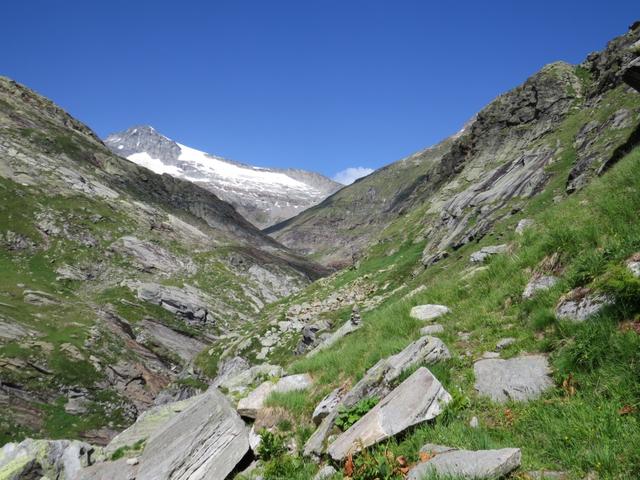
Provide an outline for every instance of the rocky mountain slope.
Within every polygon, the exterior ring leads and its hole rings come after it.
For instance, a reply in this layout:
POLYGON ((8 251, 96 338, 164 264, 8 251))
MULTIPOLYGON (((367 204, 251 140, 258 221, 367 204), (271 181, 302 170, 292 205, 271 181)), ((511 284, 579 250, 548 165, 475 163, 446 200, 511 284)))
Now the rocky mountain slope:
POLYGON ((0 78, 0 267, 0 440, 28 434, 81 437, 102 443, 156 402, 164 390, 165 400, 193 383, 180 384, 183 373, 194 368, 199 354, 210 344, 232 337, 240 324, 253 321, 265 305, 302 288, 324 273, 324 269, 296 256, 265 235, 214 194, 187 181, 155 174, 111 153, 90 130, 49 101, 7 78, 0 78))
POLYGON ((137 126, 127 130, 109 135, 105 140, 105 144, 115 153, 126 158, 159 174, 164 173, 193 182, 212 192, 217 196, 233 205, 241 214, 259 228, 263 228, 286 219, 318 203, 339 189, 341 185, 319 174, 297 169, 275 169, 261 168, 230 161, 180 144, 162 135, 150 126, 137 126))
MULTIPOLYGON (((211 313, 177 306, 172 274, 159 290, 121 281, 119 290, 91 298, 108 300, 99 336, 87 335, 81 326, 87 317, 60 310, 81 307, 75 300, 92 286, 91 280, 41 292, 33 289, 54 275, 39 276, 61 263, 51 243, 44 258, 20 256, 13 245, 30 249, 28 230, 5 234, 8 256, 22 268, 7 269, 1 333, 21 339, 4 343, 0 359, 18 362, 2 388, 18 396, 17 385, 64 379, 54 387, 65 394, 29 403, 22 394, 18 419, 40 418, 43 425, 28 432, 10 426, 5 437, 21 439, 28 433, 70 440, 25 440, 0 449, 0 478, 135 479, 397 480, 474 479, 627 479, 640 477, 640 203, 638 125, 640 121, 639 55, 640 21, 579 67, 554 63, 484 109, 460 135, 344 189, 308 213, 311 224, 322 217, 337 233, 318 240, 312 255, 338 264, 354 253, 342 246, 353 230, 365 236, 354 264, 266 305, 248 322, 239 321, 222 335, 196 326, 211 313), (117 419, 118 410, 98 410, 97 405, 113 405, 113 400, 82 400, 92 387, 79 382, 80 361, 65 369, 74 350, 89 348, 115 368, 96 371, 123 372, 122 358, 147 369, 119 385, 123 392, 148 391, 157 384, 156 406, 139 405, 144 414, 102 448, 76 440, 95 418, 117 419), (163 384, 154 376, 153 358, 186 358, 203 348, 190 366, 163 384), (371 188, 371 202, 389 206, 368 223, 358 209, 349 209, 344 194, 363 195, 371 188), (37 342, 54 344, 53 355, 44 363, 37 342), (169 291, 173 298, 153 310, 150 299, 169 291), (382 185, 368 183, 383 175, 391 193, 380 195, 382 185), (323 242, 332 242, 340 254, 333 256, 323 242), (107 350, 122 343, 127 349, 107 350)), ((156 240, 163 249, 144 256, 129 254, 139 269, 125 271, 135 279, 157 264, 166 272, 204 268, 196 249, 179 249, 184 239, 156 240)), ((193 277, 179 290, 186 296, 196 288, 216 298, 221 285, 214 274, 193 277)), ((128 268, 121 249, 141 250, 134 240, 118 236, 111 268, 128 268)), ((30 188, 6 181, 14 202, 26 203, 30 188)), ((313 271, 272 243, 269 251, 293 262, 295 271, 313 271)), ((313 241, 316 225, 305 230, 299 217, 285 227, 294 236, 293 224, 313 241)), ((73 257, 62 265, 82 265, 82 250, 74 244, 73 257)), ((4 224, 19 224, 11 208, 4 224)), ((124 217, 128 229, 136 217, 124 217)), ((21 119, 23 106, 12 114, 21 119)), ((75 223, 90 229, 92 222, 75 223)))
POLYGON ((601 174, 638 140, 638 101, 628 86, 622 84, 621 66, 629 63, 637 53, 640 33, 637 28, 611 42, 604 51, 590 55, 581 65, 575 66, 560 62, 548 65, 521 85, 499 97, 477 114, 461 132, 439 144, 386 167, 336 193, 317 206, 266 230, 270 235, 297 251, 309 255, 325 264, 342 265, 350 262, 394 220, 403 215, 412 215, 416 222, 406 222, 409 229, 421 229, 421 235, 428 240, 424 253, 424 261, 428 264, 466 243, 481 238, 499 218, 523 207, 527 199, 543 191, 555 190, 555 195, 564 196, 580 189, 592 176, 601 174), (555 188, 560 175, 564 184, 555 188))

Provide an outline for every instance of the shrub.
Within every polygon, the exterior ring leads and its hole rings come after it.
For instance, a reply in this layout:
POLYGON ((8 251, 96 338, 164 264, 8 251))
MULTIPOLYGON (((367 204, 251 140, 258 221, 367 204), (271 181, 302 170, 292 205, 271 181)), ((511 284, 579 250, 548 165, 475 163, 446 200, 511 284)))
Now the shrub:
POLYGON ((343 431, 347 430, 375 406, 379 400, 377 397, 369 397, 371 398, 366 398, 360 401, 350 408, 340 407, 335 423, 335 425, 343 431))

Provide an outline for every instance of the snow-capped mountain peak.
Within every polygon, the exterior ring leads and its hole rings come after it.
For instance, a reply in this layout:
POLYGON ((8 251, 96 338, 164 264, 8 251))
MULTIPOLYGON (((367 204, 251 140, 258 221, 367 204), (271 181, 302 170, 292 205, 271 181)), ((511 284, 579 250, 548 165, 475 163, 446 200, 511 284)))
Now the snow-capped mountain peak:
POLYGON ((224 200, 234 205, 238 211, 260 228, 264 228, 293 216, 316 204, 339 189, 341 185, 319 174, 295 169, 269 169, 239 163, 221 158, 179 143, 159 133, 152 126, 138 126, 122 132, 109 135, 105 140, 105 144, 116 153, 159 174, 167 174, 192 181, 208 189, 224 200))

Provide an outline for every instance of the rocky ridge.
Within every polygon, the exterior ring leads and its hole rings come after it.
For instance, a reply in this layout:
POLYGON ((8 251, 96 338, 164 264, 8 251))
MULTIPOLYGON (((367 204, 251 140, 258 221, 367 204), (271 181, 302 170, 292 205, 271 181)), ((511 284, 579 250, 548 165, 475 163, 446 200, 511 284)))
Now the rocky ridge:
POLYGON ((625 75, 632 83, 640 31, 636 28, 610 42, 605 50, 590 55, 582 64, 575 66, 560 62, 548 65, 521 85, 497 98, 482 110, 457 134, 432 147, 390 165, 343 189, 316 206, 265 231, 284 244, 329 265, 353 264, 370 242, 404 241, 419 234, 425 240, 423 263, 428 266, 469 242, 481 240, 497 221, 521 210, 529 199, 550 189, 560 198, 579 190, 594 176, 600 175, 638 143, 638 100, 632 89, 622 82, 625 75), (406 230, 381 232, 395 220, 407 216, 406 230), (575 118, 586 119, 574 132, 575 118))

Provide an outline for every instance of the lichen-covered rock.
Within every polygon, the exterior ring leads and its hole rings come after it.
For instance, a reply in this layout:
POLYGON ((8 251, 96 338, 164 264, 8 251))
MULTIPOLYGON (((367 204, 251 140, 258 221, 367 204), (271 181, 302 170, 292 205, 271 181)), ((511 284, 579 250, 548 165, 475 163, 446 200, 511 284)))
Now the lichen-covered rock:
POLYGON ((93 462, 92 456, 95 448, 85 442, 65 440, 39 440, 27 439, 19 443, 7 443, 0 450, 0 478, 10 480, 22 480, 39 479, 45 477, 63 480, 73 480, 82 468, 88 466, 93 462))
POLYGON ((156 432, 161 429, 176 416, 198 400, 198 397, 191 397, 191 398, 154 407, 144 412, 139 416, 134 424, 114 437, 104 449, 105 454, 110 455, 120 448, 133 445, 138 442, 146 440, 156 432))

